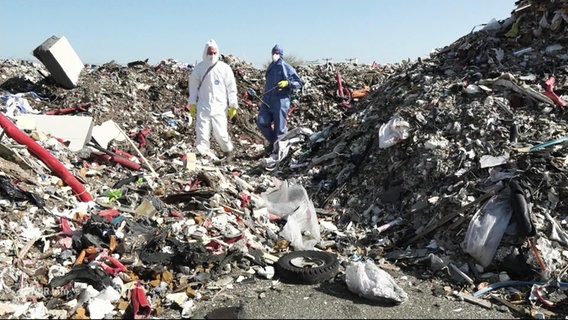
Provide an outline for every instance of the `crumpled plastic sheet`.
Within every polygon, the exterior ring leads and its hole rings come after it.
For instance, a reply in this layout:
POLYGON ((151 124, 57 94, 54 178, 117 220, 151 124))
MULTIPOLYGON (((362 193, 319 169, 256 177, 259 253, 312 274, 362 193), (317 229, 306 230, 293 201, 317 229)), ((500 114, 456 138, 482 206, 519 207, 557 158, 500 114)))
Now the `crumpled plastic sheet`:
POLYGON ((566 246, 568 245, 568 234, 554 219, 547 210, 544 210, 544 214, 546 218, 550 223, 551 224, 550 239, 554 240, 566 246))
POLYGON ((268 157, 261 159, 261 161, 266 168, 273 168, 288 155, 290 147, 294 144, 299 143, 306 141, 309 137, 313 135, 313 131, 308 128, 297 127, 288 131, 280 137, 275 143, 275 151, 268 157))
POLYGON ((383 149, 390 147, 409 137, 409 132, 410 124, 399 116, 394 116, 386 123, 382 125, 379 130, 379 147, 383 149))
POLYGON ((509 188, 504 188, 502 192, 490 198, 475 214, 469 224, 462 246, 463 250, 470 255, 482 266, 486 267, 490 264, 494 257, 497 249, 506 230, 512 215, 512 209, 510 203, 509 188))
POLYGON ((279 234, 291 243, 289 244, 297 250, 312 250, 321 238, 319 225, 315 208, 304 187, 299 185, 289 185, 288 181, 283 181, 278 189, 262 195, 266 202, 268 211, 285 219, 286 223, 279 234), (309 236, 303 235, 307 231, 309 236))
POLYGON ((25 114, 29 113, 34 114, 38 114, 41 112, 32 108, 28 101, 25 97, 26 93, 18 93, 16 94, 9 94, 0 96, 0 101, 2 101, 7 110, 5 113, 9 118, 14 118, 18 114, 25 114))
POLYGON ((372 300, 391 302, 397 304, 405 302, 408 298, 407 294, 395 281, 390 274, 380 268, 371 259, 364 262, 359 261, 352 263, 346 267, 346 283, 350 291, 358 295, 366 298, 372 300))

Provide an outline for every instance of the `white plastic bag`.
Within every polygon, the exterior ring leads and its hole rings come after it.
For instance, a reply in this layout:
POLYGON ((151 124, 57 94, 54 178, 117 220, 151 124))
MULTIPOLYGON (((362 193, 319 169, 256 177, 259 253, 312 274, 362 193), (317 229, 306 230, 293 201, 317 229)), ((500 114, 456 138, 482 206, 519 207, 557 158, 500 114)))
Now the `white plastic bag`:
POLYGON ((260 160, 262 165, 268 170, 270 171, 276 168, 276 167, 282 160, 286 158, 289 152, 290 147, 295 144, 301 143, 307 140, 313 133, 312 129, 307 128, 297 127, 293 129, 288 131, 284 134, 278 138, 278 139, 274 144, 274 149, 272 153, 267 157, 260 160))
POLYGON ((510 197, 508 192, 503 192, 492 197, 476 212, 469 225, 462 246, 464 251, 472 256, 481 266, 486 267, 491 263, 512 215, 512 210, 510 204, 510 197))
POLYGON ((278 189, 262 195, 266 202, 268 211, 285 219, 286 223, 279 234, 288 241, 297 250, 312 250, 321 239, 320 229, 315 208, 304 187, 297 185, 289 185, 287 181, 283 181, 278 189))
POLYGON ((306 201, 307 196, 303 187, 296 185, 289 185, 287 180, 281 182, 280 186, 275 190, 262 194, 267 206, 268 211, 283 218, 286 218, 294 212, 299 207, 302 202, 306 201))
POLYGON ((409 137, 409 128, 410 126, 408 122, 404 120, 399 116, 393 116, 389 121, 389 122, 382 125, 379 130, 379 148, 387 148, 409 137))
POLYGON ((374 262, 369 260, 365 262, 356 262, 352 263, 346 267, 346 283, 350 291, 360 296, 373 300, 392 302, 399 304, 407 300, 408 296, 407 294, 395 281, 387 272, 379 268, 374 262))
POLYGON ((485 24, 485 26, 480 30, 497 30, 501 29, 502 26, 501 25, 495 18, 492 18, 489 22, 485 24))

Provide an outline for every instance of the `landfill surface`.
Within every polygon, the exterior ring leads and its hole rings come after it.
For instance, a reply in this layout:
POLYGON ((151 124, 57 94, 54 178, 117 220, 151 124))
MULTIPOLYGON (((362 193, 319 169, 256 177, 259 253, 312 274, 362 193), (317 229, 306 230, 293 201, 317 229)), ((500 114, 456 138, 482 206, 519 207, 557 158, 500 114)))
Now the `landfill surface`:
POLYGON ((222 153, 212 138, 211 154, 196 151, 194 122, 185 106, 192 65, 168 58, 153 66, 143 59, 120 66, 113 61, 100 65, 85 65, 76 87, 67 89, 56 82, 42 62, 26 60, 0 60, 1 136, 0 145, 0 318, 90 319, 99 318, 389 318, 566 318, 568 311, 566 272, 568 265, 567 201, 566 107, 568 84, 568 1, 517 1, 508 19, 484 23, 452 43, 431 53, 429 57, 389 64, 324 63, 295 65, 305 87, 295 92, 288 122, 290 136, 280 141, 278 155, 265 153, 265 143, 255 123, 264 83, 264 72, 228 53, 221 58, 234 70, 239 94, 239 111, 228 127, 237 152, 232 162, 217 161, 222 153), (329 278, 310 285, 289 283, 277 261, 297 251, 321 252, 338 259, 329 278), (10 123, 22 125, 21 115, 68 116, 64 127, 78 129, 91 117, 94 127, 81 148, 72 150, 70 142, 37 127, 16 130, 10 123), (300 202, 291 196, 301 191, 300 202))

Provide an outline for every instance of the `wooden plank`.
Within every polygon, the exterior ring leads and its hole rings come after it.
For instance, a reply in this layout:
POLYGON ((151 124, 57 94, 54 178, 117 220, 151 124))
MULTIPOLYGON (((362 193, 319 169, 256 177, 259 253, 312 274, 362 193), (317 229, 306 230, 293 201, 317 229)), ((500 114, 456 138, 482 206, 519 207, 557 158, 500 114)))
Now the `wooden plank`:
POLYGON ((486 300, 474 297, 470 294, 468 294, 461 292, 454 292, 454 295, 464 299, 464 300, 478 305, 484 307, 488 309, 491 309, 493 305, 492 304, 492 303, 486 300))

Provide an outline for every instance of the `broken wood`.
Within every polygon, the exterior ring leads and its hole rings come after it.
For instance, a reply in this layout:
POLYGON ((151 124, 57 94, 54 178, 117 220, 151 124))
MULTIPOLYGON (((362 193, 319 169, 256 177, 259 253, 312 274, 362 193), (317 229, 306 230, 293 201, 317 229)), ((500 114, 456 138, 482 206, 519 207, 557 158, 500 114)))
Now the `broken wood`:
POLYGON ((489 309, 493 308, 491 302, 487 301, 486 300, 474 297, 472 295, 461 292, 454 292, 454 295, 458 297, 462 298, 466 301, 476 304, 485 308, 489 309))

